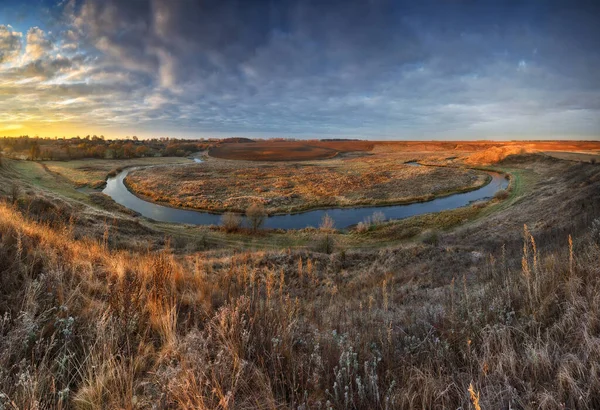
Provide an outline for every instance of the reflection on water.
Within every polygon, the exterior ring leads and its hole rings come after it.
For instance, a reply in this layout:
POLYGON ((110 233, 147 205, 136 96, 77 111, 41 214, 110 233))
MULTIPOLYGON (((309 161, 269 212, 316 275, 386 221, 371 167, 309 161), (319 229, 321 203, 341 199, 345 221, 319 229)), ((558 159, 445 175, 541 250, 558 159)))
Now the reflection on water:
MULTIPOLYGON (((425 202, 402 205, 348 208, 334 208, 309 211, 297 214, 277 215, 266 218, 265 227, 276 229, 299 229, 307 227, 318 227, 323 216, 327 214, 333 218, 336 228, 346 228, 357 224, 370 216, 376 211, 383 212, 386 219, 400 219, 423 214, 453 209, 467 205, 472 202, 492 197, 498 190, 507 188, 508 182, 503 175, 490 172, 492 179, 490 183, 479 189, 464 193, 455 194, 425 202)), ((132 194, 125 186, 123 182, 129 171, 125 170, 113 178, 109 178, 103 192, 118 203, 156 221, 200 225, 216 225, 220 224, 221 215, 213 213, 172 208, 145 201, 132 194)))

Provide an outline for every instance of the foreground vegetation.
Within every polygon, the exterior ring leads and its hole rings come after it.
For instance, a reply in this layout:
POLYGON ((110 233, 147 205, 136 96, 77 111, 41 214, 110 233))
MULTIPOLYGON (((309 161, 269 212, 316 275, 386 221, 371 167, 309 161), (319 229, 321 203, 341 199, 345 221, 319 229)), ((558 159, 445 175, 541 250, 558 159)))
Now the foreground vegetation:
MULTIPOLYGON (((557 220, 554 232, 540 225, 504 229, 503 237, 483 248, 470 245, 473 239, 454 240, 452 235, 429 241, 373 251, 351 251, 326 254, 301 250, 236 252, 226 249, 198 252, 181 252, 168 243, 143 251, 137 247, 114 249, 112 228, 97 236, 81 236, 74 210, 64 205, 61 212, 36 205, 23 191, 15 203, 10 196, 0 207, 0 402, 4 408, 290 408, 470 408, 476 402, 483 408, 597 408, 600 404, 600 372, 596 364, 600 355, 600 295, 598 197, 591 195, 598 183, 598 170, 591 166, 563 168, 564 179, 574 187, 568 209, 577 208, 584 219, 557 220)), ((522 213, 540 200, 526 196, 519 198, 522 213)), ((485 235, 484 220, 468 228, 485 235)), ((563 166, 542 161, 536 168, 563 166)))

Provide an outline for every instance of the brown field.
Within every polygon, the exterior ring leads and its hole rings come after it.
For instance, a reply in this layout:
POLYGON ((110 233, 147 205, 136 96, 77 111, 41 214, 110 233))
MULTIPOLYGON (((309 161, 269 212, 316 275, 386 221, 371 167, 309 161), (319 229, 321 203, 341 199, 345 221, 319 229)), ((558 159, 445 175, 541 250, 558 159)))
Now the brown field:
POLYGON ((209 155, 216 158, 238 160, 263 161, 295 161, 321 159, 329 159, 341 154, 353 152, 392 152, 440 154, 440 159, 454 157, 472 164, 491 163, 496 162, 511 154, 553 151, 575 152, 600 151, 600 142, 596 141, 395 141, 391 142, 385 141, 258 141, 251 143, 223 143, 209 150, 209 155), (469 156, 478 154, 469 161, 469 156))
POLYGON ((441 195, 475 188, 485 184, 488 174, 473 170, 444 167, 418 167, 406 165, 398 156, 382 154, 375 156, 329 160, 325 161, 287 163, 226 161, 211 159, 204 163, 178 167, 162 167, 137 170, 128 175, 126 182, 131 191, 148 199, 173 206, 214 211, 233 211, 242 212, 253 202, 262 202, 269 213, 287 213, 322 207, 389 204, 429 200, 441 195))
POLYGON ((600 163, 600 151, 592 152, 570 152, 554 151, 549 152, 545 152, 545 154, 557 158, 571 161, 582 162, 587 162, 600 163))
POLYGON ((222 144, 209 150, 209 155, 216 158, 239 160, 262 161, 296 161, 333 158, 340 153, 352 152, 369 151, 373 148, 374 143, 366 141, 341 141, 337 142, 321 141, 294 142, 280 141, 258 141, 251 143, 230 143, 222 144))

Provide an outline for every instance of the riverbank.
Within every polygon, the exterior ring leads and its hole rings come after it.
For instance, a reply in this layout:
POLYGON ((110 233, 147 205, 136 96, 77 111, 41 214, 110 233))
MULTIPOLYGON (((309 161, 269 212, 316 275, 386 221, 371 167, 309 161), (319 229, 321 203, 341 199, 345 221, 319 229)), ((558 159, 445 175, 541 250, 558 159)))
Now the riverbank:
POLYGON ((480 188, 488 181, 487 174, 464 168, 425 168, 406 165, 400 159, 371 156, 364 158, 351 158, 313 162, 263 163, 209 159, 206 163, 181 169, 168 167, 157 170, 136 170, 128 175, 126 183, 130 190, 140 197, 159 204, 185 209, 222 213, 227 211, 242 213, 254 202, 261 202, 269 215, 291 214, 326 208, 345 208, 404 204, 428 201, 436 198, 480 188))
MULTIPOLYGON (((479 200, 493 196, 499 189, 505 189, 508 183, 502 174, 490 174, 485 177, 492 180, 477 189, 455 194, 441 196, 427 201, 396 205, 387 205, 354 207, 334 207, 307 211, 299 213, 279 215, 273 215, 266 219, 264 227, 274 229, 300 229, 308 227, 318 227, 325 214, 330 216, 337 227, 343 229, 367 221, 375 211, 383 213, 383 219, 400 219, 415 215, 460 207, 479 200)), ((220 217, 213 212, 207 212, 170 207, 145 200, 134 192, 127 184, 127 176, 131 170, 124 170, 117 176, 108 180, 107 186, 103 192, 119 203, 147 217, 164 222, 184 223, 198 225, 216 225, 220 223, 220 217)))

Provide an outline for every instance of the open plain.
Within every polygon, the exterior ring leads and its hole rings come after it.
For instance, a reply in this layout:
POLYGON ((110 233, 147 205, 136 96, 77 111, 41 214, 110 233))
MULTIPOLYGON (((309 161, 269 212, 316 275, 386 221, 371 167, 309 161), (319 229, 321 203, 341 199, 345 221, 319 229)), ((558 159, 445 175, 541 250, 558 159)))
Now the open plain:
POLYGON ((20 408, 42 402, 45 407, 108 408, 147 408, 160 401, 167 407, 204 408, 265 408, 330 405, 335 408, 439 408, 472 406, 472 390, 483 408, 555 407, 594 408, 600 381, 588 358, 600 355, 595 335, 600 316, 597 303, 600 214, 600 167, 592 162, 598 143, 375 143, 365 150, 345 151, 322 160, 256 161, 215 158, 201 151, 202 164, 186 158, 163 157, 115 160, 31 161, 3 158, 0 170, 0 310, 2 314, 0 346, 1 392, 20 408), (314 207, 374 205, 427 199, 486 184, 487 169, 510 177, 507 192, 461 207, 399 220, 370 219, 359 226, 342 230, 328 224, 294 231, 186 225, 151 221, 112 201, 98 189, 120 169, 141 167, 127 178, 130 189, 148 200, 201 209, 244 211, 248 203, 263 202, 266 213, 299 211, 314 207), (282 196, 297 202, 280 202, 282 196))

